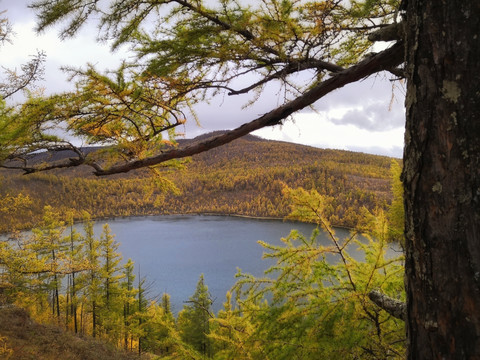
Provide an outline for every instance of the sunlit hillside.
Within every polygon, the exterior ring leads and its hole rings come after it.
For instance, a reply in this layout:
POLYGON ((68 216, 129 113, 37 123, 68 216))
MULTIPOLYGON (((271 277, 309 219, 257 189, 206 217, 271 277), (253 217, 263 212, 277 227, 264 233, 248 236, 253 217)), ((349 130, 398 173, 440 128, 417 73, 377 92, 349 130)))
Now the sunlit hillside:
MULTIPOLYGON (((254 136, 246 136, 227 145, 193 157, 179 169, 160 168, 159 172, 161 176, 152 178, 146 170, 104 178, 98 178, 92 175, 89 166, 28 175, 4 171, 0 172, 0 196, 10 196, 13 202, 20 193, 30 198, 30 204, 2 217, 1 224, 3 230, 7 230, 7 224, 28 228, 35 224, 44 206, 50 205, 63 211, 73 211, 78 219, 82 210, 86 210, 95 217, 109 217, 157 214, 204 213, 283 218, 289 211, 281 191, 285 184, 293 188, 315 189, 320 193, 334 198, 331 216, 334 224, 348 227, 355 223, 360 208, 364 206, 371 210, 375 208, 383 208, 391 201, 390 178, 389 170, 391 158, 345 151, 320 149, 291 143, 264 140, 254 136)), ((181 146, 198 139, 182 140, 181 146)))

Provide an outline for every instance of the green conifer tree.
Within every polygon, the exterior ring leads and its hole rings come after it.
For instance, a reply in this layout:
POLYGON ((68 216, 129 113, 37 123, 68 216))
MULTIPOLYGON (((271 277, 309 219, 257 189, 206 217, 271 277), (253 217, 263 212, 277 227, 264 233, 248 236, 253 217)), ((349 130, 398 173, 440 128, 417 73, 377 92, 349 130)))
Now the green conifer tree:
POLYGON ((266 252, 264 257, 275 259, 277 263, 268 270, 265 277, 260 278, 240 273, 235 289, 237 307, 227 306, 216 321, 218 325, 212 337, 217 340, 223 358, 248 359, 335 359, 339 358, 354 359, 401 359, 405 356, 404 323, 378 307, 369 298, 370 291, 377 290, 396 298, 404 298, 402 258, 386 257, 388 224, 383 214, 372 215, 365 211, 362 223, 345 238, 338 237, 325 216, 331 200, 318 194, 315 190, 287 189, 287 193, 293 201, 292 217, 317 223, 329 238, 331 245, 323 245, 318 240, 319 229, 308 238, 296 231, 283 240, 283 245, 271 245, 260 241, 266 252), (350 254, 356 247, 364 256, 364 261, 355 260, 350 254))
POLYGON ((65 252, 68 248, 68 244, 63 236, 64 229, 64 223, 60 219, 59 213, 55 212, 51 206, 45 206, 44 211, 43 218, 40 226, 32 230, 33 234, 33 241, 30 245, 32 250, 36 253, 37 259, 43 263, 43 270, 39 271, 37 278, 40 282, 43 280, 47 290, 51 293, 51 303, 52 315, 60 320, 60 296, 65 263, 65 252))
POLYGON ((134 274, 134 264, 132 260, 128 259, 127 263, 123 267, 123 281, 121 285, 122 294, 123 310, 123 334, 124 346, 125 350, 132 350, 133 344, 133 317, 135 310, 136 297, 138 290, 134 286, 135 275, 134 274))
POLYGON ((121 329, 121 321, 122 317, 121 313, 122 303, 120 296, 120 280, 123 276, 120 270, 121 255, 118 251, 119 244, 115 241, 114 237, 111 233, 109 225, 105 223, 99 242, 99 250, 102 264, 99 275, 101 278, 103 296, 101 314, 102 312, 102 325, 106 333, 111 337, 113 341, 118 342, 120 334, 118 330, 121 329))
POLYGON ((208 291, 208 287, 205 283, 203 273, 197 283, 195 291, 179 315, 178 324, 183 340, 197 351, 203 355, 209 357, 212 355, 212 349, 211 342, 208 336, 210 332, 210 319, 213 318, 211 307, 212 303, 211 297, 208 291))
POLYGON ((153 302, 151 302, 147 309, 148 315, 147 328, 146 333, 147 335, 144 342, 145 349, 149 352, 152 352, 158 355, 165 356, 169 355, 174 351, 175 345, 171 338, 171 334, 172 330, 175 326, 175 321, 173 313, 171 312, 170 295, 166 293, 164 293, 161 298, 160 304, 153 302))
POLYGON ((88 310, 91 315, 91 332, 93 337, 97 337, 99 334, 99 325, 101 322, 100 315, 100 310, 102 307, 102 300, 101 278, 100 273, 101 269, 100 248, 100 241, 94 237, 93 223, 88 213, 84 212, 83 217, 84 231, 83 240, 84 256, 87 262, 87 266, 88 270, 82 275, 82 281, 84 288, 84 292, 85 300, 88 310))

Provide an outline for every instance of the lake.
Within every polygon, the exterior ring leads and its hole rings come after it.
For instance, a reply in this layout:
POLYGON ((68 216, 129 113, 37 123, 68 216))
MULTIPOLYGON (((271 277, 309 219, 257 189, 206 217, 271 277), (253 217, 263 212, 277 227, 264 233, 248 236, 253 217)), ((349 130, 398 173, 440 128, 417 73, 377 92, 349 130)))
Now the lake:
MULTIPOLYGON (((292 229, 297 229, 308 237, 316 226, 311 224, 222 216, 181 215, 183 216, 160 216, 138 217, 100 221, 95 224, 95 233, 98 238, 101 233, 103 224, 107 222, 120 245, 119 249, 125 261, 130 257, 135 263, 135 269, 138 281, 138 273, 147 278, 147 282, 150 286, 149 294, 152 298, 160 296, 165 292, 170 294, 173 312, 181 311, 184 302, 194 293, 199 276, 203 273, 210 292, 214 301, 213 308, 215 312, 222 308, 226 293, 234 284, 238 267, 245 273, 261 276, 266 269, 273 264, 273 260, 262 260, 263 249, 256 241, 261 240, 274 244, 281 244, 281 238, 287 236, 292 229)), ((337 229, 338 236, 349 234, 347 230, 337 229)), ((325 236, 320 234, 320 241, 330 244, 325 236)))

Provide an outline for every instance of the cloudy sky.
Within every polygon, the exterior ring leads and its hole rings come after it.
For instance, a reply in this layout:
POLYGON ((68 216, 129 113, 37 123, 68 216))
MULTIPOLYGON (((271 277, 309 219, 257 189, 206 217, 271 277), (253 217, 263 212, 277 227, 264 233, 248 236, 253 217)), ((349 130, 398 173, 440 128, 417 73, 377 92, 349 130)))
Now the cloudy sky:
MULTIPOLYGON (((299 143, 324 148, 334 148, 400 157, 402 156, 404 127, 404 86, 398 82, 392 83, 387 75, 380 74, 357 83, 348 85, 329 94, 315 104, 316 113, 309 110, 297 114, 280 126, 260 130, 254 133, 265 138, 299 143)), ((6 15, 12 23, 15 35, 13 44, 4 45, 0 49, 1 66, 12 69, 27 61, 37 49, 45 51, 47 58, 45 78, 41 85, 47 93, 63 91, 71 88, 66 75, 59 71, 60 66, 65 65, 81 67, 87 63, 95 64, 98 69, 114 69, 122 57, 129 57, 128 51, 120 51, 114 54, 110 53, 108 45, 95 43, 96 28, 84 29, 73 39, 60 41, 57 35, 58 29, 52 29, 38 36, 33 30, 35 22, 34 14, 26 6, 28 0, 0 0, 0 11, 7 10, 6 15)), ((192 120, 185 129, 186 136, 190 138, 209 131, 234 128, 259 116, 275 107, 278 103, 276 95, 267 92, 255 106, 247 109, 241 109, 247 98, 224 96, 196 107, 201 126, 196 126, 192 120)))

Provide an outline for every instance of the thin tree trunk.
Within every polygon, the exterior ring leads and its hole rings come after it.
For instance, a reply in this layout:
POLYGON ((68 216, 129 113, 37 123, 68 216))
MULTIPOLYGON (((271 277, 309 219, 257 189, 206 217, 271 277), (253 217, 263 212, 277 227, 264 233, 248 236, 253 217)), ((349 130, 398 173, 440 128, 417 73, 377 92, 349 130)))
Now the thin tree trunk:
POLYGON ((124 309, 123 313, 124 317, 124 346, 125 350, 128 350, 128 325, 127 320, 128 308, 128 304, 126 303, 124 303, 124 309))
MULTIPOLYGON (((143 312, 142 305, 142 300, 143 302, 142 295, 142 290, 141 286, 140 273, 139 274, 139 293, 138 307, 139 317, 139 321, 138 325, 141 332, 141 330, 143 321, 142 320, 142 310, 143 312)), ((142 337, 140 334, 138 341, 138 354, 141 355, 142 351, 142 337)))
POLYGON ((405 189, 406 231, 406 265, 408 359, 480 359, 480 1, 467 0, 407 0, 407 35, 406 59, 408 81, 406 105, 407 117, 403 177, 405 189))
MULTIPOLYGON (((55 305, 56 307, 56 312, 57 320, 58 322, 60 318, 59 297, 58 280, 58 276, 56 272, 57 268, 55 266, 54 280, 54 284, 55 286, 53 294, 53 314, 55 317, 55 305)), ((56 251, 52 250, 52 260, 54 264, 56 261, 56 257, 55 252, 56 251)))
POLYGON ((79 333, 78 332, 77 310, 76 294, 75 283, 75 272, 73 272, 72 275, 72 282, 71 301, 71 312, 73 317, 75 334, 79 333))
POLYGON ((55 294, 53 289, 51 292, 51 306, 52 316, 52 320, 55 316, 55 294))
POLYGON ((80 326, 82 336, 84 333, 85 335, 84 326, 84 305, 82 301, 81 305, 80 314, 80 326))
POLYGON ((96 336, 96 329, 97 325, 96 321, 97 319, 96 311, 97 311, 96 307, 96 303, 94 300, 92 303, 92 335, 94 339, 96 336))
POLYGON ((69 319, 70 313, 69 315, 70 301, 70 279, 68 279, 69 286, 68 284, 65 298, 65 329, 68 330, 69 326, 69 319))
MULTIPOLYGON (((78 332, 77 311, 76 290, 75 276, 76 272, 72 270, 71 279, 71 313, 73 317, 74 327, 74 331, 76 335, 78 332)), ((72 260, 73 262, 74 256, 74 245, 73 226, 73 222, 70 227, 70 231, 71 235, 70 239, 71 241, 71 254, 72 260)))
POLYGON ((58 281, 58 277, 55 273, 54 280, 55 278, 55 294, 56 308, 56 312, 57 318, 59 321, 60 317, 60 313, 59 298, 59 290, 58 281))

